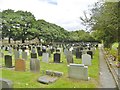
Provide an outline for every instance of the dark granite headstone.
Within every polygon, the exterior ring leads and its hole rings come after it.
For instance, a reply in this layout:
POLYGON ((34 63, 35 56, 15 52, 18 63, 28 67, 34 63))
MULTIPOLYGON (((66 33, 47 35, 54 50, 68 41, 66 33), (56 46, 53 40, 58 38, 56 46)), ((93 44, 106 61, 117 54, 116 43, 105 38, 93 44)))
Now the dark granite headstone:
POLYGON ((38 56, 42 56, 42 51, 38 51, 38 56))
POLYGON ((81 50, 78 48, 76 48, 76 52, 79 52, 81 50))
POLYGON ((82 57, 82 52, 76 52, 76 58, 78 58, 78 59, 82 57))
POLYGON ((37 58, 37 53, 31 53, 31 58, 37 58))
POLYGON ((46 53, 46 49, 42 49, 42 52, 46 53))
POLYGON ((35 48, 37 48, 37 51, 41 50, 41 47, 39 46, 35 48))
POLYGON ((59 53, 55 53, 54 56, 54 62, 56 63, 60 63, 60 54, 59 53))
POLYGON ((91 51, 87 51, 87 54, 91 55, 92 60, 93 58, 93 52, 91 51))
POLYGON ((12 56, 8 55, 5 55, 5 66, 9 68, 13 67, 12 66, 12 56))

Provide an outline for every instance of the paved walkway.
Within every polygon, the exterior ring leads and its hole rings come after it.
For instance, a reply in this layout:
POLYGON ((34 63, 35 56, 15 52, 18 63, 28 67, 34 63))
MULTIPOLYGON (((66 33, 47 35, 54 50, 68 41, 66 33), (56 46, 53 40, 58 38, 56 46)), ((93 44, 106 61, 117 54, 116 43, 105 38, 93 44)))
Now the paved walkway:
POLYGON ((100 88, 116 88, 116 85, 112 75, 109 69, 108 68, 108 67, 104 58, 104 55, 102 51, 102 47, 100 45, 99 50, 99 54, 100 68, 100 88))

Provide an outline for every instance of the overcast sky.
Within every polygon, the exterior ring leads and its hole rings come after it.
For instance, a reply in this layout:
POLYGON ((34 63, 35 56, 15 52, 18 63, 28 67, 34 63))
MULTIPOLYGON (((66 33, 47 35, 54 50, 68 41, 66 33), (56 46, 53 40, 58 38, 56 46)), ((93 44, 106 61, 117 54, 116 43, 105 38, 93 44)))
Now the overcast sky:
POLYGON ((33 13, 37 20, 38 19, 43 19, 51 23, 54 23, 66 29, 67 30, 71 31, 76 30, 84 29, 86 28, 82 26, 80 22, 81 22, 79 18, 81 16, 83 16, 83 11, 88 10, 88 5, 92 5, 94 3, 98 1, 96 0, 0 0, 0 10, 12 9, 16 11, 17 10, 29 11, 29 12, 33 13))

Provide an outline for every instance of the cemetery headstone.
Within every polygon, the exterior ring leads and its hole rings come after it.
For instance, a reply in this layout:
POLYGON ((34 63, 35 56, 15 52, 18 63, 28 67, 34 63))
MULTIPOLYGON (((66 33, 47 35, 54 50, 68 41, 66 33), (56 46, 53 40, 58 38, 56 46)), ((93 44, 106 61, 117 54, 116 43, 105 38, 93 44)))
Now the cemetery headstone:
POLYGON ((1 78, 0 79, 0 87, 1 85, 0 90, 4 90, 6 87, 6 90, 9 90, 9 88, 13 88, 13 82, 7 79, 1 78))
POLYGON ((46 76, 42 76, 38 78, 38 82, 45 84, 47 84, 55 82, 58 78, 57 77, 53 77, 45 75, 46 76))
POLYGON ((82 57, 82 64, 89 66, 91 65, 91 56, 88 54, 83 54, 82 57))
POLYGON ((38 52, 39 51, 41 50, 41 47, 39 46, 36 47, 38 52))
POLYGON ((68 51, 66 56, 67 62, 67 64, 74 63, 73 60, 73 56, 71 51, 68 51))
POLYGON ((42 56, 42 51, 38 51, 38 56, 42 56))
POLYGON ((31 58, 37 58, 37 53, 31 53, 31 58))
POLYGON ((39 72, 40 70, 40 61, 37 59, 35 59, 31 58, 30 63, 30 70, 33 72, 39 72))
POLYGON ((5 66, 9 68, 13 67, 12 66, 12 56, 10 55, 5 55, 5 66))
POLYGON ((19 58, 20 58, 20 54, 19 51, 14 50, 14 56, 15 60, 19 58))
POLYGON ((81 58, 82 54, 82 52, 76 52, 76 58, 79 59, 81 58))
POLYGON ((87 51, 87 54, 91 55, 92 60, 93 58, 93 52, 91 51, 87 51))
POLYGON ((48 63, 49 61, 49 54, 47 53, 43 53, 42 56, 42 61, 48 63))
POLYGON ((60 53, 55 53, 54 56, 54 63, 60 63, 60 53))
POLYGON ((25 71, 25 66, 26 68, 25 61, 26 60, 21 59, 17 59, 15 62, 15 70, 18 71, 25 71))
POLYGON ((71 78, 83 80, 88 80, 88 66, 84 66, 84 64, 72 64, 68 65, 68 74, 69 78, 71 78))

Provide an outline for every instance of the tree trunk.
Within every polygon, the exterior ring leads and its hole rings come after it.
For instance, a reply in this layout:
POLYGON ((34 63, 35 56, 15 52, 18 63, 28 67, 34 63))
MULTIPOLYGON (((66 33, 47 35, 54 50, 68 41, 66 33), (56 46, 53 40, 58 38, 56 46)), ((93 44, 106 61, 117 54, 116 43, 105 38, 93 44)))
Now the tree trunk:
POLYGON ((118 60, 120 63, 120 44, 119 42, 118 49, 118 60))
POLYGON ((8 42, 10 45, 11 41, 10 39, 11 39, 9 36, 8 42))

